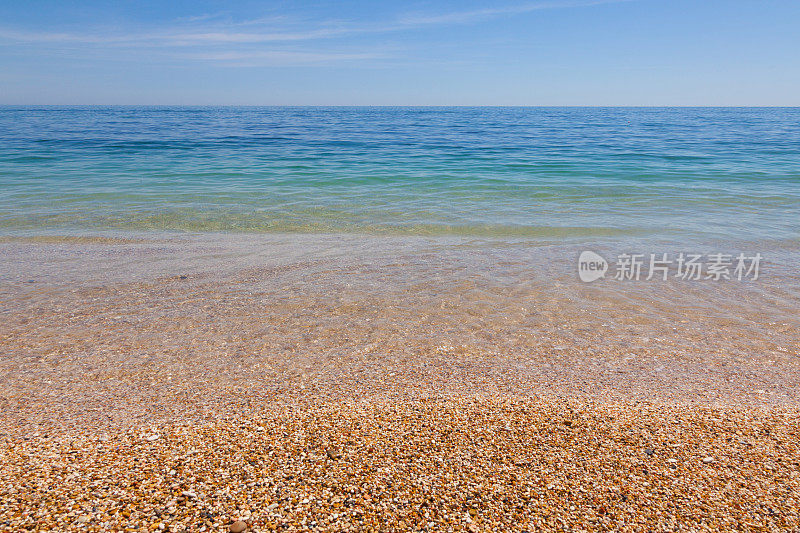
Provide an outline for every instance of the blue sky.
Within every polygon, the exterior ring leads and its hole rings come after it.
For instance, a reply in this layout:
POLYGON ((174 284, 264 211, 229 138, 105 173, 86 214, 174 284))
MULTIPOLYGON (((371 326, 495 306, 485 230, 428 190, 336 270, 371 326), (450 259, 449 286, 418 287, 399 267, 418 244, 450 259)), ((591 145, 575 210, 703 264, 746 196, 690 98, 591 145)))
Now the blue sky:
POLYGON ((36 1, 0 0, 0 104, 201 104, 274 105, 800 105, 800 0, 568 0, 475 2, 255 1, 36 1))

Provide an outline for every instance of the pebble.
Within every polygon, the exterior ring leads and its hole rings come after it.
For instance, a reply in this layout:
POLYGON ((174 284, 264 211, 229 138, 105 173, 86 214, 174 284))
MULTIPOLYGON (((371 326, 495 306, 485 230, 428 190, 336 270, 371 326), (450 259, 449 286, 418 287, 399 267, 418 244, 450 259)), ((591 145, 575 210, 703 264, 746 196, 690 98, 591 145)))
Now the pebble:
POLYGON ((329 449, 325 450, 327 455, 330 459, 335 460, 339 459, 341 456, 340 452, 337 450, 329 448, 329 449))
POLYGON ((32 432, 7 432, 0 456, 0 531, 146 531, 152 532, 385 531, 542 531, 569 530, 598 531, 731 530, 731 524, 752 524, 749 530, 790 531, 800 528, 800 478, 795 469, 800 462, 800 446, 796 446, 797 411, 790 409, 760 413, 747 409, 590 402, 573 399, 522 399, 483 392, 482 396, 321 401, 289 406, 264 403, 234 419, 219 418, 203 424, 161 423, 158 428, 102 429, 110 434, 110 442, 99 442, 98 430, 49 432, 47 438, 27 438, 32 432), (659 467, 650 458, 656 443, 674 454, 659 467), (724 468, 717 459, 691 450, 714 450, 714 457, 737 457, 737 469, 724 468), (682 503, 679 512, 663 504, 666 496, 682 503), (141 446, 141 440, 160 435, 159 445, 141 446), (690 456, 706 466, 688 469, 690 456), (688 466, 675 475, 678 462, 688 466), (563 420, 574 421, 568 431, 563 420), (490 431, 509 426, 513 431, 490 431))
POLYGON ((246 522, 240 520, 235 522, 229 527, 229 531, 232 533, 240 533, 244 532, 247 528, 247 526, 246 522))

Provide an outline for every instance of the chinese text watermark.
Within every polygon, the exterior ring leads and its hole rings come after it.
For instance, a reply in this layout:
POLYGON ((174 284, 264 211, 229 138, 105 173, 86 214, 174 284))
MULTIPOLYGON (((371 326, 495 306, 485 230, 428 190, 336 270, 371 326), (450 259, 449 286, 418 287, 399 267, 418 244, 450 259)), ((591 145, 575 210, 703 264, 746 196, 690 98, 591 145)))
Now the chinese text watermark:
POLYGON ((625 253, 618 255, 613 267, 600 255, 591 251, 585 251, 580 254, 578 262, 579 278, 585 282, 591 282, 604 277, 610 269, 609 277, 616 280, 660 280, 665 281, 671 277, 680 280, 710 280, 714 281, 729 280, 755 280, 759 278, 762 255, 758 253, 750 255, 744 253, 734 254, 717 253, 705 254, 683 253, 671 254, 665 253, 635 254, 625 253))

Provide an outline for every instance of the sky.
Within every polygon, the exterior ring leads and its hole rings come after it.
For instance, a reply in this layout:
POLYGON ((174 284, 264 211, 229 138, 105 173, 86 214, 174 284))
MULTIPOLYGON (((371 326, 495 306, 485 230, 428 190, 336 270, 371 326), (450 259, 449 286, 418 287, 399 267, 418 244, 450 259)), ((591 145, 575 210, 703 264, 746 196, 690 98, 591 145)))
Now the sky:
POLYGON ((533 0, 390 2, 354 0, 323 1, 109 0, 0 0, 0 104, 275 105, 612 105, 652 106, 731 105, 800 106, 800 0, 533 0))

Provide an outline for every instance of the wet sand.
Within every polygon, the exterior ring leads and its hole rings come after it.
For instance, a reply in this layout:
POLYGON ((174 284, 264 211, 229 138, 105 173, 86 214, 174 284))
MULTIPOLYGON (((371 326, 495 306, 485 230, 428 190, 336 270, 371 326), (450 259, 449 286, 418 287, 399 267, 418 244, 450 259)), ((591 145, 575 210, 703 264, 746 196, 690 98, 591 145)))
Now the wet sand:
POLYGON ((6 444, 0 470, 0 525, 7 530, 221 530, 242 518, 251 531, 284 530, 632 530, 674 529, 790 530, 798 524, 800 348, 793 309, 799 284, 788 260, 774 262, 762 284, 582 284, 574 278, 575 248, 457 240, 395 240, 326 236, 272 236, 246 242, 169 236, 160 240, 133 238, 8 240, 2 243, 4 277, 0 295, 1 432, 6 444))

